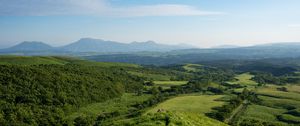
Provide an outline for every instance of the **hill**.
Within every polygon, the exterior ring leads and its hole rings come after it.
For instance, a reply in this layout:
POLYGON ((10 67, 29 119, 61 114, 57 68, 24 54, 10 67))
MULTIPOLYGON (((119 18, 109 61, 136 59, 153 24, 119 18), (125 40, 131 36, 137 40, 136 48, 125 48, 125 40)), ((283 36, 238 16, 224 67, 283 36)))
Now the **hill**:
POLYGON ((137 77, 129 74, 120 68, 133 67, 136 66, 118 63, 99 63, 89 62, 78 59, 65 57, 31 57, 9 56, 0 57, 0 81, 0 98, 0 125, 58 125, 65 124, 67 114, 76 111, 79 107, 98 102, 103 102, 110 99, 121 97, 125 92, 132 93, 142 88, 143 81, 137 77))

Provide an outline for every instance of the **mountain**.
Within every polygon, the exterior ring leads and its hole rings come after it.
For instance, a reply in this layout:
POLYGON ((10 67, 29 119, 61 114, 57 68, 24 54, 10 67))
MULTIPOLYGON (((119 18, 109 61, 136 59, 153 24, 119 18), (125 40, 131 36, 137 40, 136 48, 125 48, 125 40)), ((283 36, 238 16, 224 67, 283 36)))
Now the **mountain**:
POLYGON ((177 45, 169 45, 159 44, 153 41, 141 42, 133 42, 128 44, 114 41, 108 41, 100 39, 87 38, 83 38, 73 43, 60 47, 53 47, 42 42, 34 42, 36 41, 28 42, 26 41, 12 47, 4 49, 0 49, 0 53, 3 54, 11 54, 32 55, 79 55, 84 54, 84 55, 92 53, 121 53, 150 51, 157 52, 163 52, 180 49, 185 49, 189 48, 187 46, 177 45))
POLYGON ((163 65, 174 64, 191 63, 195 63, 211 61, 215 61, 217 60, 222 62, 222 60, 254 60, 261 59, 292 58, 300 58, 300 43, 276 43, 274 44, 269 44, 252 46, 248 47, 230 48, 219 48, 197 49, 188 49, 174 50, 167 52, 156 53, 154 54, 150 52, 148 53, 142 53, 120 54, 100 55, 86 56, 85 58, 92 60, 98 61, 113 62, 122 62, 139 64, 150 65, 163 65))
POLYGON ((75 42, 65 46, 61 47, 62 50, 73 52, 122 52, 126 50, 124 48, 128 47, 126 45, 126 44, 121 43, 112 41, 106 41, 99 39, 85 38, 83 38, 75 42))
POLYGON ((228 49, 231 48, 239 48, 241 46, 231 45, 221 45, 212 47, 210 48, 214 48, 225 49, 228 48, 228 49))
POLYGON ((160 51, 158 52, 165 51, 169 51, 179 49, 185 49, 185 47, 178 46, 174 45, 169 45, 159 44, 153 41, 141 42, 133 42, 128 44, 119 42, 111 41, 107 41, 99 39, 85 38, 83 38, 78 41, 62 47, 63 50, 73 52, 107 52, 130 52, 149 51, 160 51))
POLYGON ((32 42, 26 41, 24 42, 23 42, 12 47, 1 50, 1 52, 28 52, 26 51, 31 52, 46 51, 54 49, 53 47, 42 42, 30 41, 32 42))

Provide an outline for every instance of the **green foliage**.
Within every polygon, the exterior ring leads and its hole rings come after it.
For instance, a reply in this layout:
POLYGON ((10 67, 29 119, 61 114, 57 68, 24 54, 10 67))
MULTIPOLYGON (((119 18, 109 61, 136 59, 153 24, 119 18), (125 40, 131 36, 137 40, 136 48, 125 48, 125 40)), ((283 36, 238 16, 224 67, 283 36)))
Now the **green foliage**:
POLYGON ((93 103, 86 106, 80 107, 77 111, 70 114, 66 118, 71 121, 78 117, 82 115, 91 115, 96 116, 105 113, 112 113, 117 112, 121 114, 122 115, 127 114, 133 111, 138 109, 139 105, 146 101, 147 101, 152 98, 152 95, 146 94, 139 96, 136 95, 132 93, 125 93, 119 98, 115 98, 110 100, 104 101, 106 102, 93 103))
POLYGON ((143 80, 133 76, 129 75, 124 71, 118 69, 89 66, 69 65, 36 65, 32 66, 8 65, 1 65, 0 68, 0 104, 1 120, 6 120, 0 124, 3 125, 9 124, 28 125, 32 125, 36 124, 43 125, 57 125, 63 123, 64 115, 83 105, 96 102, 102 102, 112 98, 119 97, 126 91, 129 92, 133 92, 143 87, 142 86, 143 80))
POLYGON ((300 124, 300 117, 295 116, 288 114, 284 114, 279 116, 278 115, 278 119, 287 123, 292 124, 300 124))

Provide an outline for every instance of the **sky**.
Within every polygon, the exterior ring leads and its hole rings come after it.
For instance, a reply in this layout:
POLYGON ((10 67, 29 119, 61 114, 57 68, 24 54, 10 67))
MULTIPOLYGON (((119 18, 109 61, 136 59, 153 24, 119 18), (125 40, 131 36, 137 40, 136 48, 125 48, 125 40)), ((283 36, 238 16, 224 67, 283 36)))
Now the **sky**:
POLYGON ((71 43, 83 38, 94 38, 117 41, 127 43, 135 41, 141 42, 151 40, 165 44, 187 44, 199 47, 211 47, 221 45, 236 45, 245 46, 268 43, 279 42, 300 42, 300 0, 0 0, 0 48, 8 47, 24 41, 41 41, 54 46, 59 46, 71 43))

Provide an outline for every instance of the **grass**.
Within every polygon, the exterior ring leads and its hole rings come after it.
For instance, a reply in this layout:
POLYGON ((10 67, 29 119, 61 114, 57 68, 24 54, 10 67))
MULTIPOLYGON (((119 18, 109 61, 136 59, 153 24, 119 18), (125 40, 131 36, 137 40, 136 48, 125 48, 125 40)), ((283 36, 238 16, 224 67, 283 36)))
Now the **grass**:
POLYGON ((221 106, 225 103, 221 101, 216 101, 216 99, 219 99, 224 96, 222 95, 201 95, 197 96, 181 96, 170 99, 158 105, 147 112, 148 113, 154 113, 158 111, 156 110, 162 109, 167 111, 186 112, 194 113, 203 114, 210 112, 214 107, 221 106))
POLYGON ((148 80, 154 80, 165 81, 169 81, 171 77, 172 76, 167 75, 157 74, 144 73, 132 71, 129 71, 130 74, 145 78, 148 80))
POLYGON ((50 64, 55 64, 64 65, 68 63, 76 64, 81 65, 91 66, 110 67, 132 67, 137 68, 141 67, 139 65, 124 63, 117 63, 103 62, 99 62, 84 60, 77 58, 71 57, 53 56, 14 56, 8 55, 10 56, 4 55, 2 56, 0 56, 0 65, 10 65, 8 64, 17 65, 31 65, 50 64))
POLYGON ((265 106, 276 108, 288 109, 291 108, 300 108, 300 101, 298 101, 291 99, 278 98, 274 97, 263 96, 259 96, 259 97, 262 101, 262 103, 261 104, 265 106))
POLYGON ((235 77, 237 80, 238 81, 229 82, 227 83, 234 84, 239 84, 249 86, 255 86, 258 84, 254 81, 250 79, 254 77, 254 75, 252 75, 249 73, 242 73, 244 74, 240 74, 235 77))
POLYGON ((277 116, 281 115, 282 114, 287 110, 283 109, 278 109, 270 107, 259 105, 249 105, 245 112, 243 114, 239 119, 240 120, 246 119, 257 120, 265 122, 280 124, 284 125, 284 123, 278 120, 277 121, 277 116))
POLYGON ((69 114, 68 119, 72 120, 81 115, 97 115, 101 113, 105 113, 114 112, 116 111, 123 114, 127 112, 131 109, 133 109, 134 108, 129 107, 138 103, 142 103, 142 102, 147 100, 152 97, 151 95, 147 95, 137 96, 133 94, 125 94, 120 98, 112 99, 105 102, 98 103, 94 103, 81 108, 76 112, 69 114))
POLYGON ((228 125, 219 121, 212 119, 200 114, 190 113, 169 112, 161 112, 159 113, 152 113, 130 120, 124 120, 116 122, 111 122, 113 123, 109 125, 135 126, 166 126, 166 119, 168 116, 169 120, 169 126, 228 126, 228 125))
POLYGON ((58 64, 62 65, 66 63, 66 61, 59 59, 57 59, 53 57, 49 57, 35 56, 0 56, 0 65, 6 65, 10 64, 21 65, 31 65, 48 64, 58 64))
POLYGON ((196 72, 201 71, 201 69, 202 65, 198 64, 187 64, 183 66, 183 70, 184 69, 187 71, 192 72, 196 72))
POLYGON ((239 119, 241 121, 245 119, 248 120, 258 120, 262 122, 267 122, 271 124, 282 125, 289 125, 289 123, 296 123, 299 118, 292 115, 286 114, 289 113, 297 114, 297 112, 300 107, 300 95, 297 91, 295 85, 288 85, 284 86, 286 87, 288 88, 288 92, 280 91, 277 90, 278 87, 284 87, 282 86, 270 85, 266 85, 268 86, 261 87, 256 90, 258 97, 261 101, 259 105, 254 105, 256 104, 249 105, 245 112, 239 119))
POLYGON ((284 115, 280 115, 279 118, 280 120, 288 123, 299 124, 300 124, 300 117, 295 116, 288 114, 282 114, 284 115))
POLYGON ((285 86, 288 90, 290 92, 300 93, 300 85, 296 85, 292 84, 294 85, 289 85, 285 86))
POLYGON ((175 86, 183 85, 187 84, 188 81, 154 81, 154 84, 158 86, 168 86, 166 87, 175 86))
POLYGON ((277 88, 282 86, 268 85, 267 86, 260 88, 259 89, 258 87, 257 94, 262 95, 273 97, 288 99, 290 99, 300 101, 300 93, 290 92, 278 91, 277 88))
POLYGON ((79 60, 71 62, 74 64, 82 65, 93 66, 108 67, 127 67, 138 68, 142 66, 140 66, 135 64, 123 63, 117 63, 113 62, 115 63, 109 62, 99 62, 84 60, 79 60))

